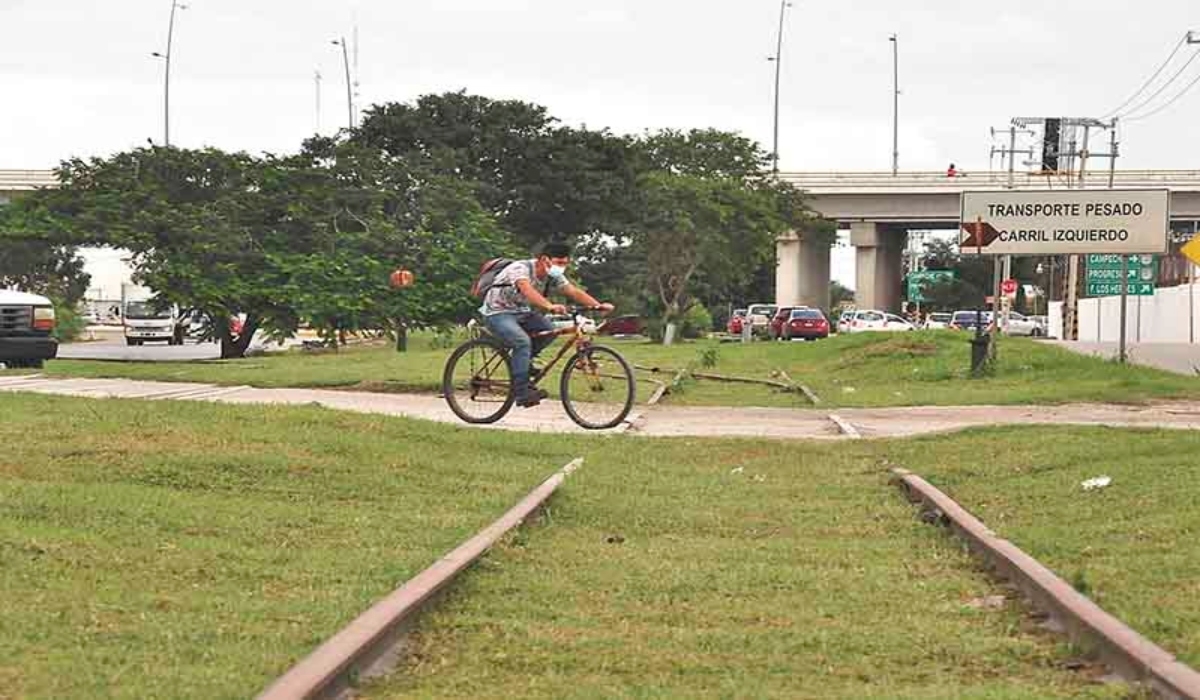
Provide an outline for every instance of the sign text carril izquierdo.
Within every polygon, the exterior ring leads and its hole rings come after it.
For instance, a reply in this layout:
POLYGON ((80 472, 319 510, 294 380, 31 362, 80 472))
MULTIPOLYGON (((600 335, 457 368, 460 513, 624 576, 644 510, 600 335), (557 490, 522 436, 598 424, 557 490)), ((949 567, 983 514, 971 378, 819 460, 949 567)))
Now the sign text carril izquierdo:
POLYGON ((1169 191, 1165 190, 1073 190, 964 192, 961 201, 960 242, 963 253, 1032 255, 1108 253, 1126 254, 1163 252, 1167 246, 1169 191))

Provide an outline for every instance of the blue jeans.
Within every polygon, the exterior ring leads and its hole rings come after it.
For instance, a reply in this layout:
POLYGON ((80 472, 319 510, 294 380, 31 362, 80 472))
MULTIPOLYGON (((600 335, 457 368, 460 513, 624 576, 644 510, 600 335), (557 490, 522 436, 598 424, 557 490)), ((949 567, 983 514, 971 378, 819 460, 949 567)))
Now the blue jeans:
POLYGON ((550 335, 531 339, 530 334, 554 330, 553 324, 540 313, 530 312, 528 313, 498 313, 485 316, 484 321, 486 328, 511 350, 513 387, 518 398, 524 397, 528 391, 531 360, 553 341, 555 336, 550 335))

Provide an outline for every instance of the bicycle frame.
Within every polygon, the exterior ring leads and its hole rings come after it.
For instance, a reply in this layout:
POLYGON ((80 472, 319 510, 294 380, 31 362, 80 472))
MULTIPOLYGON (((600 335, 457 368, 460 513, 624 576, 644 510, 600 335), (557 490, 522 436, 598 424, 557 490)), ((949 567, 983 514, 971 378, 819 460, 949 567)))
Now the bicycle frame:
MULTIPOLYGON (((592 333, 585 333, 581 321, 582 315, 575 313, 573 317, 573 323, 571 327, 531 334, 531 338, 555 337, 562 335, 568 335, 573 336, 563 344, 550 362, 546 364, 536 376, 531 376, 530 383, 535 386, 545 377, 549 375, 552 369, 569 352, 585 348, 592 343, 591 337, 592 333)), ((596 326, 593 333, 598 333, 607 323, 607 319, 596 326)))

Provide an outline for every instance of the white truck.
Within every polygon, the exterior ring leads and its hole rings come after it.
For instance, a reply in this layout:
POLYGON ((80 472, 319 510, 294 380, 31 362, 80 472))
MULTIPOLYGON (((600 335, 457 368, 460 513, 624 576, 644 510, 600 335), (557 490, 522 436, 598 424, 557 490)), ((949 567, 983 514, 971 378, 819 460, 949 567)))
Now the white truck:
POLYGON ((55 311, 51 301, 44 296, 17 291, 0 289, 0 363, 9 368, 41 368, 45 360, 56 358, 58 344, 53 335, 55 324, 55 311))
POLYGON ((185 323, 180 317, 178 306, 158 306, 149 300, 126 301, 122 310, 122 319, 126 343, 131 346, 140 345, 147 341, 163 341, 170 345, 182 345, 184 341, 185 323))

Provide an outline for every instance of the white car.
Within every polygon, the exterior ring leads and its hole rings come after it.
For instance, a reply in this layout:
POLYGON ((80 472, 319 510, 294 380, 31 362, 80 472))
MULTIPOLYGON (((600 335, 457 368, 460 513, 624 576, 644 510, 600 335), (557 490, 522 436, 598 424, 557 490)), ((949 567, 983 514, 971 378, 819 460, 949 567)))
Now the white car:
POLYGON ((855 311, 847 310, 840 313, 836 326, 836 331, 838 334, 850 332, 850 325, 853 319, 855 311))
POLYGON ((928 314, 923 325, 923 329, 945 329, 949 328, 953 317, 952 313, 936 312, 928 314))
POLYGON ((776 311, 776 305, 772 304, 767 304, 759 303, 757 304, 750 304, 747 308, 746 318, 751 324, 752 333, 765 335, 769 333, 770 322, 776 311))
POLYGON ((879 310, 858 310, 853 313, 847 332, 854 333, 872 331, 911 331, 916 329, 914 325, 900 316, 879 310))
POLYGON ((1008 323, 1003 329, 1004 334, 1015 336, 1042 337, 1046 335, 1046 330, 1040 322, 1017 312, 1010 312, 1008 316, 1008 323))

